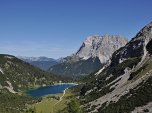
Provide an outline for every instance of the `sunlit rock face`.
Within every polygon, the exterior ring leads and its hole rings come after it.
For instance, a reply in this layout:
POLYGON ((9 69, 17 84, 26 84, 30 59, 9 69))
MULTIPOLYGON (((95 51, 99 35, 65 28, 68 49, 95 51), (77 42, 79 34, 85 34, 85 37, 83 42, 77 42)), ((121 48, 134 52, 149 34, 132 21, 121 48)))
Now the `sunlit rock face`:
POLYGON ((79 56, 80 58, 87 59, 91 57, 97 57, 99 58, 101 63, 106 63, 109 59, 113 53, 115 51, 119 49, 120 47, 125 46, 128 41, 127 39, 121 36, 107 35, 103 36, 90 36, 86 38, 86 39, 83 43, 79 50, 77 51, 76 56, 79 56))
POLYGON ((62 59, 62 63, 59 64, 51 67, 50 70, 51 72, 59 75, 70 76, 74 77, 77 76, 85 76, 95 72, 104 66, 108 61, 111 57, 114 51, 115 51, 126 44, 128 42, 127 39, 121 36, 106 35, 104 36, 91 36, 87 37, 78 51, 70 56, 66 57, 62 59))
POLYGON ((152 82, 152 22, 151 22, 140 30, 134 38, 133 38, 123 47, 114 52, 110 60, 110 64, 106 67, 99 70, 98 73, 93 75, 89 78, 84 81, 86 81, 85 85, 81 88, 80 98, 87 113, 102 113, 100 112, 107 113, 117 113, 118 111, 121 113, 125 113, 123 112, 130 113, 145 113, 143 112, 151 113, 152 109, 151 105, 152 101, 152 95, 151 97, 152 88, 151 90, 152 82))

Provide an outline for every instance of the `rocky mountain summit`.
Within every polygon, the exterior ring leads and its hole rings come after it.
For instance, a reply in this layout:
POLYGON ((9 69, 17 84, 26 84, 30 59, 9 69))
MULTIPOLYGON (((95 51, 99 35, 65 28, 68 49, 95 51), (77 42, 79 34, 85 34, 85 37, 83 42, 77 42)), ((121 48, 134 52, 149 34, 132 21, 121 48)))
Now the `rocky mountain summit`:
POLYGON ((127 39, 121 36, 106 35, 104 36, 90 36, 86 38, 82 45, 77 52, 72 55, 62 59, 62 63, 52 66, 50 69, 51 72, 59 75, 70 76, 84 76, 89 74, 99 69, 104 66, 111 57, 114 51, 115 51, 126 44, 128 42, 127 39))
POLYGON ((99 58, 101 63, 106 63, 109 59, 113 53, 114 52, 121 47, 125 45, 128 41, 127 39, 121 36, 107 35, 103 36, 91 36, 87 37, 85 41, 84 41, 82 45, 75 55, 81 57, 79 58, 87 59, 91 57, 97 57, 99 58))
POLYGON ((152 109, 151 102, 152 104, 152 94, 151 96, 152 91, 151 87, 152 87, 152 36, 152 22, 146 26, 142 29, 139 32, 134 38, 123 47, 119 49, 115 52, 113 53, 110 64, 104 69, 98 73, 90 75, 87 79, 88 80, 85 79, 86 83, 81 90, 81 94, 80 98, 87 113, 143 113, 148 112, 146 113, 151 113, 152 109))

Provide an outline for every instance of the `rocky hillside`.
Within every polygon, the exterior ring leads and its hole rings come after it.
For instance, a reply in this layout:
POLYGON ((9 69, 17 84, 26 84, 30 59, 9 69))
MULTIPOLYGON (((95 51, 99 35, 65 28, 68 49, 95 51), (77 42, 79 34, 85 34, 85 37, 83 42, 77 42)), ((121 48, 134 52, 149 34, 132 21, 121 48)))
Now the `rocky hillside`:
POLYGON ((82 102, 83 107, 85 108, 87 113, 142 113, 146 112, 147 113, 151 113, 152 109, 152 94, 152 40, 152 23, 151 23, 146 26, 128 43, 123 47, 116 51, 112 56, 110 63, 105 68, 101 70, 97 73, 89 76, 86 82, 86 83, 81 90, 80 98, 82 102))
POLYGON ((0 101, 1 99, 0 106, 0 113, 23 113, 24 111, 24 109, 26 109, 28 105, 39 101, 39 99, 34 98, 26 96, 24 93, 27 89, 34 88, 41 86, 49 85, 60 80, 65 81, 62 79, 61 78, 49 73, 47 73, 43 71, 38 68, 36 68, 29 64, 15 57, 10 55, 6 55, 0 54, 0 101))
POLYGON ((56 60, 51 58, 43 57, 25 57, 19 56, 18 58, 26 62, 30 63, 30 64, 39 68, 46 71, 47 70, 52 66, 57 64, 60 62, 56 60))
POLYGON ((106 35, 104 36, 91 36, 87 38, 86 39, 83 43, 79 50, 74 54, 70 56, 63 59, 61 60, 63 61, 62 63, 51 67, 50 70, 53 73, 66 76, 73 76, 71 77, 80 76, 84 76, 96 71, 105 65, 110 58, 113 52, 115 51, 126 44, 128 40, 123 37, 119 36, 114 36, 106 35))

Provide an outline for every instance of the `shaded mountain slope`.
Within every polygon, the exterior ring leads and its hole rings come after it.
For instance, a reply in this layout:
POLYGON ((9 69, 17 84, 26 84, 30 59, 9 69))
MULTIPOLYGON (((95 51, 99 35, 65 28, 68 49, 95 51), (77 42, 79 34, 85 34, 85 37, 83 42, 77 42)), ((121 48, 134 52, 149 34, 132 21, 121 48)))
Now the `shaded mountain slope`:
POLYGON ((60 77, 56 76, 50 73, 45 72, 41 70, 38 68, 36 68, 29 64, 13 56, 9 55, 0 54, 0 113, 21 113, 25 112, 26 108, 33 103, 35 103, 41 100, 41 98, 34 98, 26 96, 24 92, 28 89, 48 85, 54 84, 54 82, 64 81, 65 80, 60 77))
POLYGON ((66 62, 53 66, 53 70, 51 67, 50 71, 53 73, 57 73, 55 74, 69 76, 75 78, 81 76, 85 76, 95 71, 96 71, 102 67, 102 63, 101 65, 100 61, 98 57, 94 58, 90 58, 86 60, 80 60, 76 62, 68 62, 68 63, 66 62))
POLYGON ((30 63, 30 64, 39 68, 46 71, 47 70, 52 66, 57 64, 60 62, 56 60, 51 58, 43 57, 17 57, 20 59, 28 63, 30 63))
POLYGON ((59 64, 51 67, 50 70, 53 73, 65 76, 68 76, 76 78, 77 77, 81 77, 87 75, 96 71, 105 65, 112 55, 112 53, 118 49, 123 46, 128 42, 125 38, 121 36, 106 35, 104 36, 90 36, 86 38, 82 45, 76 53, 63 59, 62 58, 62 63, 59 64))
POLYGON ((152 90, 152 56, 151 52, 152 30, 152 23, 151 23, 146 26, 129 42, 123 47, 116 51, 112 56, 111 61, 108 66, 99 73, 94 75, 95 76, 91 75, 87 78, 89 78, 86 82, 86 83, 81 90, 80 97, 82 104, 88 113, 128 113, 133 112, 131 113, 136 113, 140 111, 142 113, 151 111, 151 106, 150 102, 152 102, 152 94, 151 96, 152 90), (143 106, 144 109, 139 109, 143 106))

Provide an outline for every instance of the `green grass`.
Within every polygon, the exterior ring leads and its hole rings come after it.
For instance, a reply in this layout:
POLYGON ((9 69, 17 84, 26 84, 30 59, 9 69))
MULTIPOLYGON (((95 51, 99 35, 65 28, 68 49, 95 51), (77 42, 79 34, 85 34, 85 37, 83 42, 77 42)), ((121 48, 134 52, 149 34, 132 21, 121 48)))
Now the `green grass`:
POLYGON ((46 98, 42 100, 43 101, 37 104, 35 104, 33 108, 35 108, 37 113, 53 113, 54 110, 52 109, 56 106, 54 106, 57 101, 58 100, 50 100, 46 98))
POLYGON ((66 90, 66 92, 63 98, 62 97, 62 101, 58 102, 59 100, 57 98, 62 96, 63 94, 50 95, 43 97, 42 101, 38 103, 32 105, 31 108, 35 109, 36 111, 36 113, 59 113, 57 112, 61 111, 67 107, 67 105, 70 101, 73 96, 73 94, 70 90, 66 90))
POLYGON ((27 106, 35 103, 40 101, 42 99, 38 98, 34 98, 24 95, 13 94, 9 92, 7 91, 9 90, 4 89, 2 90, 0 90, 0 113, 23 113, 24 111, 25 109, 26 111, 27 106))

